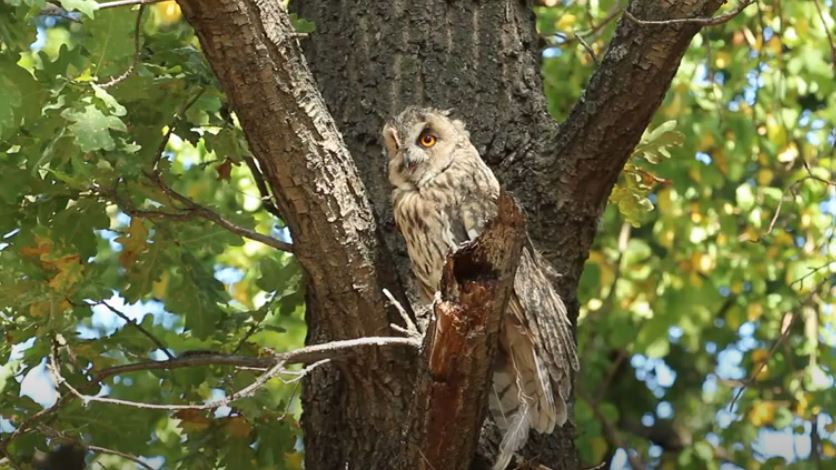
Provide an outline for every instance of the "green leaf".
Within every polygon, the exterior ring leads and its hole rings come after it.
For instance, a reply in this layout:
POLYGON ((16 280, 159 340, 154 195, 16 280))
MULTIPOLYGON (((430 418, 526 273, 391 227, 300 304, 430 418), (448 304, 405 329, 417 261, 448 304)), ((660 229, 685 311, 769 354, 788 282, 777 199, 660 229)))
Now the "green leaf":
POLYGON ((68 127, 76 143, 82 151, 88 152, 98 150, 113 150, 116 145, 109 131, 113 130, 127 132, 127 127, 118 117, 106 115, 97 109, 95 105, 87 105, 82 112, 68 110, 62 111, 61 116, 74 123, 68 127))
POLYGON ((78 11, 90 18, 94 18, 94 13, 98 8, 98 2, 95 0, 59 0, 63 8, 68 11, 78 11))

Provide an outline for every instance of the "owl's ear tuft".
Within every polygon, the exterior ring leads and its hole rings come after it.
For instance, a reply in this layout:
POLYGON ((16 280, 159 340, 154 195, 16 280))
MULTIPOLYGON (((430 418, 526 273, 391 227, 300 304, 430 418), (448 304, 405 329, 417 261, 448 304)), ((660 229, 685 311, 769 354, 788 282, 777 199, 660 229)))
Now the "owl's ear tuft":
POLYGON ((398 134, 396 129, 392 125, 387 123, 383 128, 382 135, 387 154, 388 154, 389 158, 393 158, 396 154, 401 144, 398 138, 398 134))

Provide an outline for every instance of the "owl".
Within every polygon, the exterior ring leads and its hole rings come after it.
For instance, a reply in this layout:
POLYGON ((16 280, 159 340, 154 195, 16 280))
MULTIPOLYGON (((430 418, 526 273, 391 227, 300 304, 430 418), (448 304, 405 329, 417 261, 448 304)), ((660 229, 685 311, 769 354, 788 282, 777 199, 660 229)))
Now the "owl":
MULTIPOLYGON (((471 142, 463 122, 451 118, 447 112, 429 108, 410 107, 384 125, 382 134, 388 159, 388 175, 391 185, 395 221, 405 240, 413 272, 425 301, 430 303, 439 287, 447 255, 464 242, 475 239, 496 215, 500 185, 471 142)), ((494 367, 489 409, 503 435, 495 468, 499 470, 506 468, 515 452, 526 443, 530 429, 550 434, 556 425, 563 425, 567 419, 567 406, 572 384, 572 371, 578 369, 578 361, 566 308, 550 283, 551 268, 529 241, 523 249, 507 311, 501 320, 500 342, 494 367)))

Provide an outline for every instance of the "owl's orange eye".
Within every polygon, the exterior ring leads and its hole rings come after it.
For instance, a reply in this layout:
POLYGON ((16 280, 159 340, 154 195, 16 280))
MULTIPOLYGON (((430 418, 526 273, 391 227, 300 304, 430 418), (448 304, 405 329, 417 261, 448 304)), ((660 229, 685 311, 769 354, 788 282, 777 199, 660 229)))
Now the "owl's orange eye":
POLYGON ((437 141, 437 139, 434 135, 429 132, 424 131, 419 137, 418 143, 421 147, 425 148, 429 148, 435 145, 437 141))

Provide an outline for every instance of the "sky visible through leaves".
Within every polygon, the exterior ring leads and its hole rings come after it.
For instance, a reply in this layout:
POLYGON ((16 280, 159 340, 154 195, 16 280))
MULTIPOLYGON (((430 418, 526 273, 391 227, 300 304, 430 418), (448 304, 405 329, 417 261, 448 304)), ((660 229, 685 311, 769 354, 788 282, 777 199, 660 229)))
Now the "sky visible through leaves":
MULTIPOLYGON (((257 393, 211 412, 141 410, 75 399, 63 388, 58 396, 47 366, 52 351, 66 380, 87 394, 152 403, 202 403, 252 383, 258 373, 221 367, 136 372, 96 381, 95 374, 116 365, 212 350, 253 356, 300 347, 305 335, 302 275, 292 256, 233 233, 204 218, 178 195, 240 226, 290 242, 282 221, 265 209, 243 135, 175 2, 128 8, 97 9, 93 0, 61 0, 66 11, 49 14, 42 0, 0 1, 0 246, 0 391, 0 456, 20 464, 62 442, 78 442, 135 456, 154 468, 301 468, 298 383, 273 379, 257 393)), ((828 468, 836 462, 835 326, 836 100, 833 57, 834 1, 759 0, 725 24, 704 28, 694 39, 662 105, 615 187, 580 284, 579 351, 583 364, 576 386, 577 446, 586 467, 607 461, 607 468, 715 469, 828 468)), ((534 11, 545 43, 543 70, 548 107, 558 121, 566 118, 622 16, 620 2, 602 0, 549 1, 534 11)), ((87 457, 104 468, 125 468, 126 458, 102 450, 87 457)), ((297 29, 316 35, 315 24, 296 18, 297 29)))

